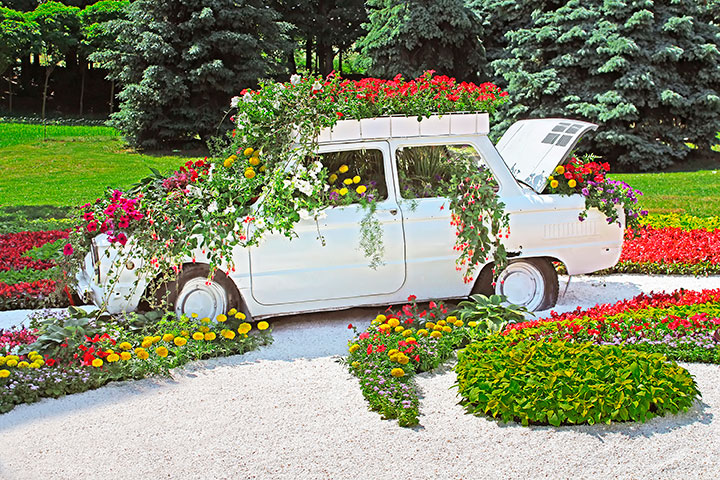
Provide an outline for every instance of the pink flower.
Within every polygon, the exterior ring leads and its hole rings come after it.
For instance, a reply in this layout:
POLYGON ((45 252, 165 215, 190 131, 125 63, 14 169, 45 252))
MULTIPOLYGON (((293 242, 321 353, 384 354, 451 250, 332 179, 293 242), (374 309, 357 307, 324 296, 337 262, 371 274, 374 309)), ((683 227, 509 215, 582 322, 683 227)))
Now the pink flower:
POLYGON ((63 251, 64 255, 69 256, 73 254, 74 250, 71 244, 69 243, 67 243, 64 247, 63 251))
POLYGON ((127 235, 126 237, 125 233, 122 232, 117 235, 115 240, 121 244, 123 246, 125 246, 127 242, 127 235))
POLYGON ((86 227, 87 231, 89 232, 93 232, 97 230, 97 222, 95 221, 91 221, 86 227))

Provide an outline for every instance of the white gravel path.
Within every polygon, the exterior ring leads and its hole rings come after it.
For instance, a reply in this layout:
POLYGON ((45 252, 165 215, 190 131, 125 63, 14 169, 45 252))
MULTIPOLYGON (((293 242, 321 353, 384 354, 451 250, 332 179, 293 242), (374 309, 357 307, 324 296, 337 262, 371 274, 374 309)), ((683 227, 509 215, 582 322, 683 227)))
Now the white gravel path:
MULTIPOLYGON (((720 370, 717 365, 685 364, 696 379, 704 397, 689 411, 676 416, 654 419, 645 424, 527 428, 466 415, 456 403, 455 375, 449 368, 417 376, 422 393, 420 427, 406 430, 368 410, 355 379, 335 359, 346 351, 349 321, 364 329, 377 310, 356 309, 346 312, 295 316, 273 322, 275 344, 245 355, 200 362, 174 372, 174 378, 115 383, 98 390, 18 407, 0 417, 0 480, 76 479, 88 476, 108 478, 239 479, 393 479, 568 478, 717 479, 720 475, 720 370)), ((619 275, 574 278, 555 311, 617 300, 653 290, 720 288, 720 276, 705 278, 619 275)))

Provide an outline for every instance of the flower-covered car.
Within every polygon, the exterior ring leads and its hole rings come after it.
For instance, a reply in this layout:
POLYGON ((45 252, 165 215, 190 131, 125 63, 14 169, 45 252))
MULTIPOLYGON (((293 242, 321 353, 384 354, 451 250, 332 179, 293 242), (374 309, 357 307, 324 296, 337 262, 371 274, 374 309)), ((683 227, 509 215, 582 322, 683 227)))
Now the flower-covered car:
MULTIPOLYGON (((80 290, 89 299, 113 312, 135 310, 150 288, 166 296, 177 313, 197 313, 211 318, 235 307, 256 319, 268 316, 403 302, 411 293, 420 300, 465 297, 473 293, 497 293, 533 311, 554 307, 558 296, 558 278, 552 262, 562 262, 570 275, 588 273, 613 266, 620 258, 626 216, 620 206, 610 205, 611 217, 594 208, 586 211, 585 196, 542 193, 559 185, 551 178, 584 132, 597 128, 591 123, 562 119, 523 120, 514 124, 494 146, 489 137, 488 114, 447 114, 418 121, 416 117, 386 117, 338 121, 332 129, 322 129, 313 160, 303 171, 312 177, 328 172, 330 206, 315 212, 301 212, 290 238, 279 233, 266 233, 255 245, 234 247, 231 268, 222 268, 211 275, 210 250, 198 247, 184 261, 176 278, 168 279, 137 273, 145 260, 133 254, 133 240, 122 239, 123 248, 106 235, 97 236, 78 276, 80 290), (470 165, 482 172, 502 203, 510 223, 497 231, 509 262, 497 273, 491 254, 483 245, 476 278, 461 275, 457 263, 458 235, 470 235, 491 219, 478 218, 482 223, 461 225, 450 207, 473 209, 472 191, 462 195, 466 202, 458 207, 455 190, 440 188, 448 183, 448 172, 458 164, 470 165), (119 275, 109 275, 113 265, 119 275)), ((251 211, 274 199, 260 196, 250 208, 250 215, 233 227, 249 239, 257 227, 251 211)), ((235 159, 229 157, 224 167, 232 166, 235 159)), ((256 175, 248 166, 245 178, 256 175)), ((562 175, 573 186, 574 178, 562 175)))

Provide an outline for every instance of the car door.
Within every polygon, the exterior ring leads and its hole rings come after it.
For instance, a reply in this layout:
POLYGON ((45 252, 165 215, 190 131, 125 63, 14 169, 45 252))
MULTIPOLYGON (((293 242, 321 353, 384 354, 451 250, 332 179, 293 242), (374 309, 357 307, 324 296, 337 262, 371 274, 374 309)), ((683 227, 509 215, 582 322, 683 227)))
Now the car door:
POLYGON ((363 222, 367 217, 369 210, 358 203, 334 206, 324 210, 317 221, 313 218, 303 218, 295 226, 296 237, 290 239, 280 234, 267 235, 258 246, 250 247, 251 293, 258 303, 269 305, 363 297, 393 293, 402 287, 405 280, 405 250, 401 213, 395 198, 391 175, 386 175, 391 165, 388 142, 369 142, 320 147, 319 159, 332 175, 336 175, 334 189, 356 189, 363 184, 374 195, 375 209, 370 241, 381 239, 383 247, 380 265, 373 268, 360 245, 363 232, 363 222), (348 186, 342 181, 348 179, 352 182, 348 186))

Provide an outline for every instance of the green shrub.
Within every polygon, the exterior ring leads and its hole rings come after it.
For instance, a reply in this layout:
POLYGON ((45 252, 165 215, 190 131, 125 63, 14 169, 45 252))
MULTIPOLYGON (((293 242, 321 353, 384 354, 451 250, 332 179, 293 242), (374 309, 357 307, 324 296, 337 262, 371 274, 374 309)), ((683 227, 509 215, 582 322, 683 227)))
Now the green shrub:
POLYGON ((692 376, 684 369, 673 362, 668 362, 663 355, 588 343, 549 342, 517 339, 515 334, 504 336, 495 334, 483 341, 473 343, 458 353, 458 362, 456 367, 458 392, 467 411, 524 424, 591 424, 616 421, 645 421, 652 417, 686 410, 700 394, 692 376))
POLYGON ((503 295, 492 295, 488 297, 482 294, 470 295, 470 300, 459 302, 456 314, 463 322, 474 322, 477 324, 476 329, 484 334, 499 332, 503 330, 507 324, 525 320, 526 308, 511 304, 503 304, 507 301, 507 297, 503 295))
POLYGON ((720 217, 716 216, 708 217, 699 217, 692 215, 671 213, 673 214, 653 214, 646 217, 641 220, 641 224, 650 226, 657 229, 669 227, 674 228, 680 228, 683 230, 703 229, 709 231, 714 231, 720 229, 720 217))

